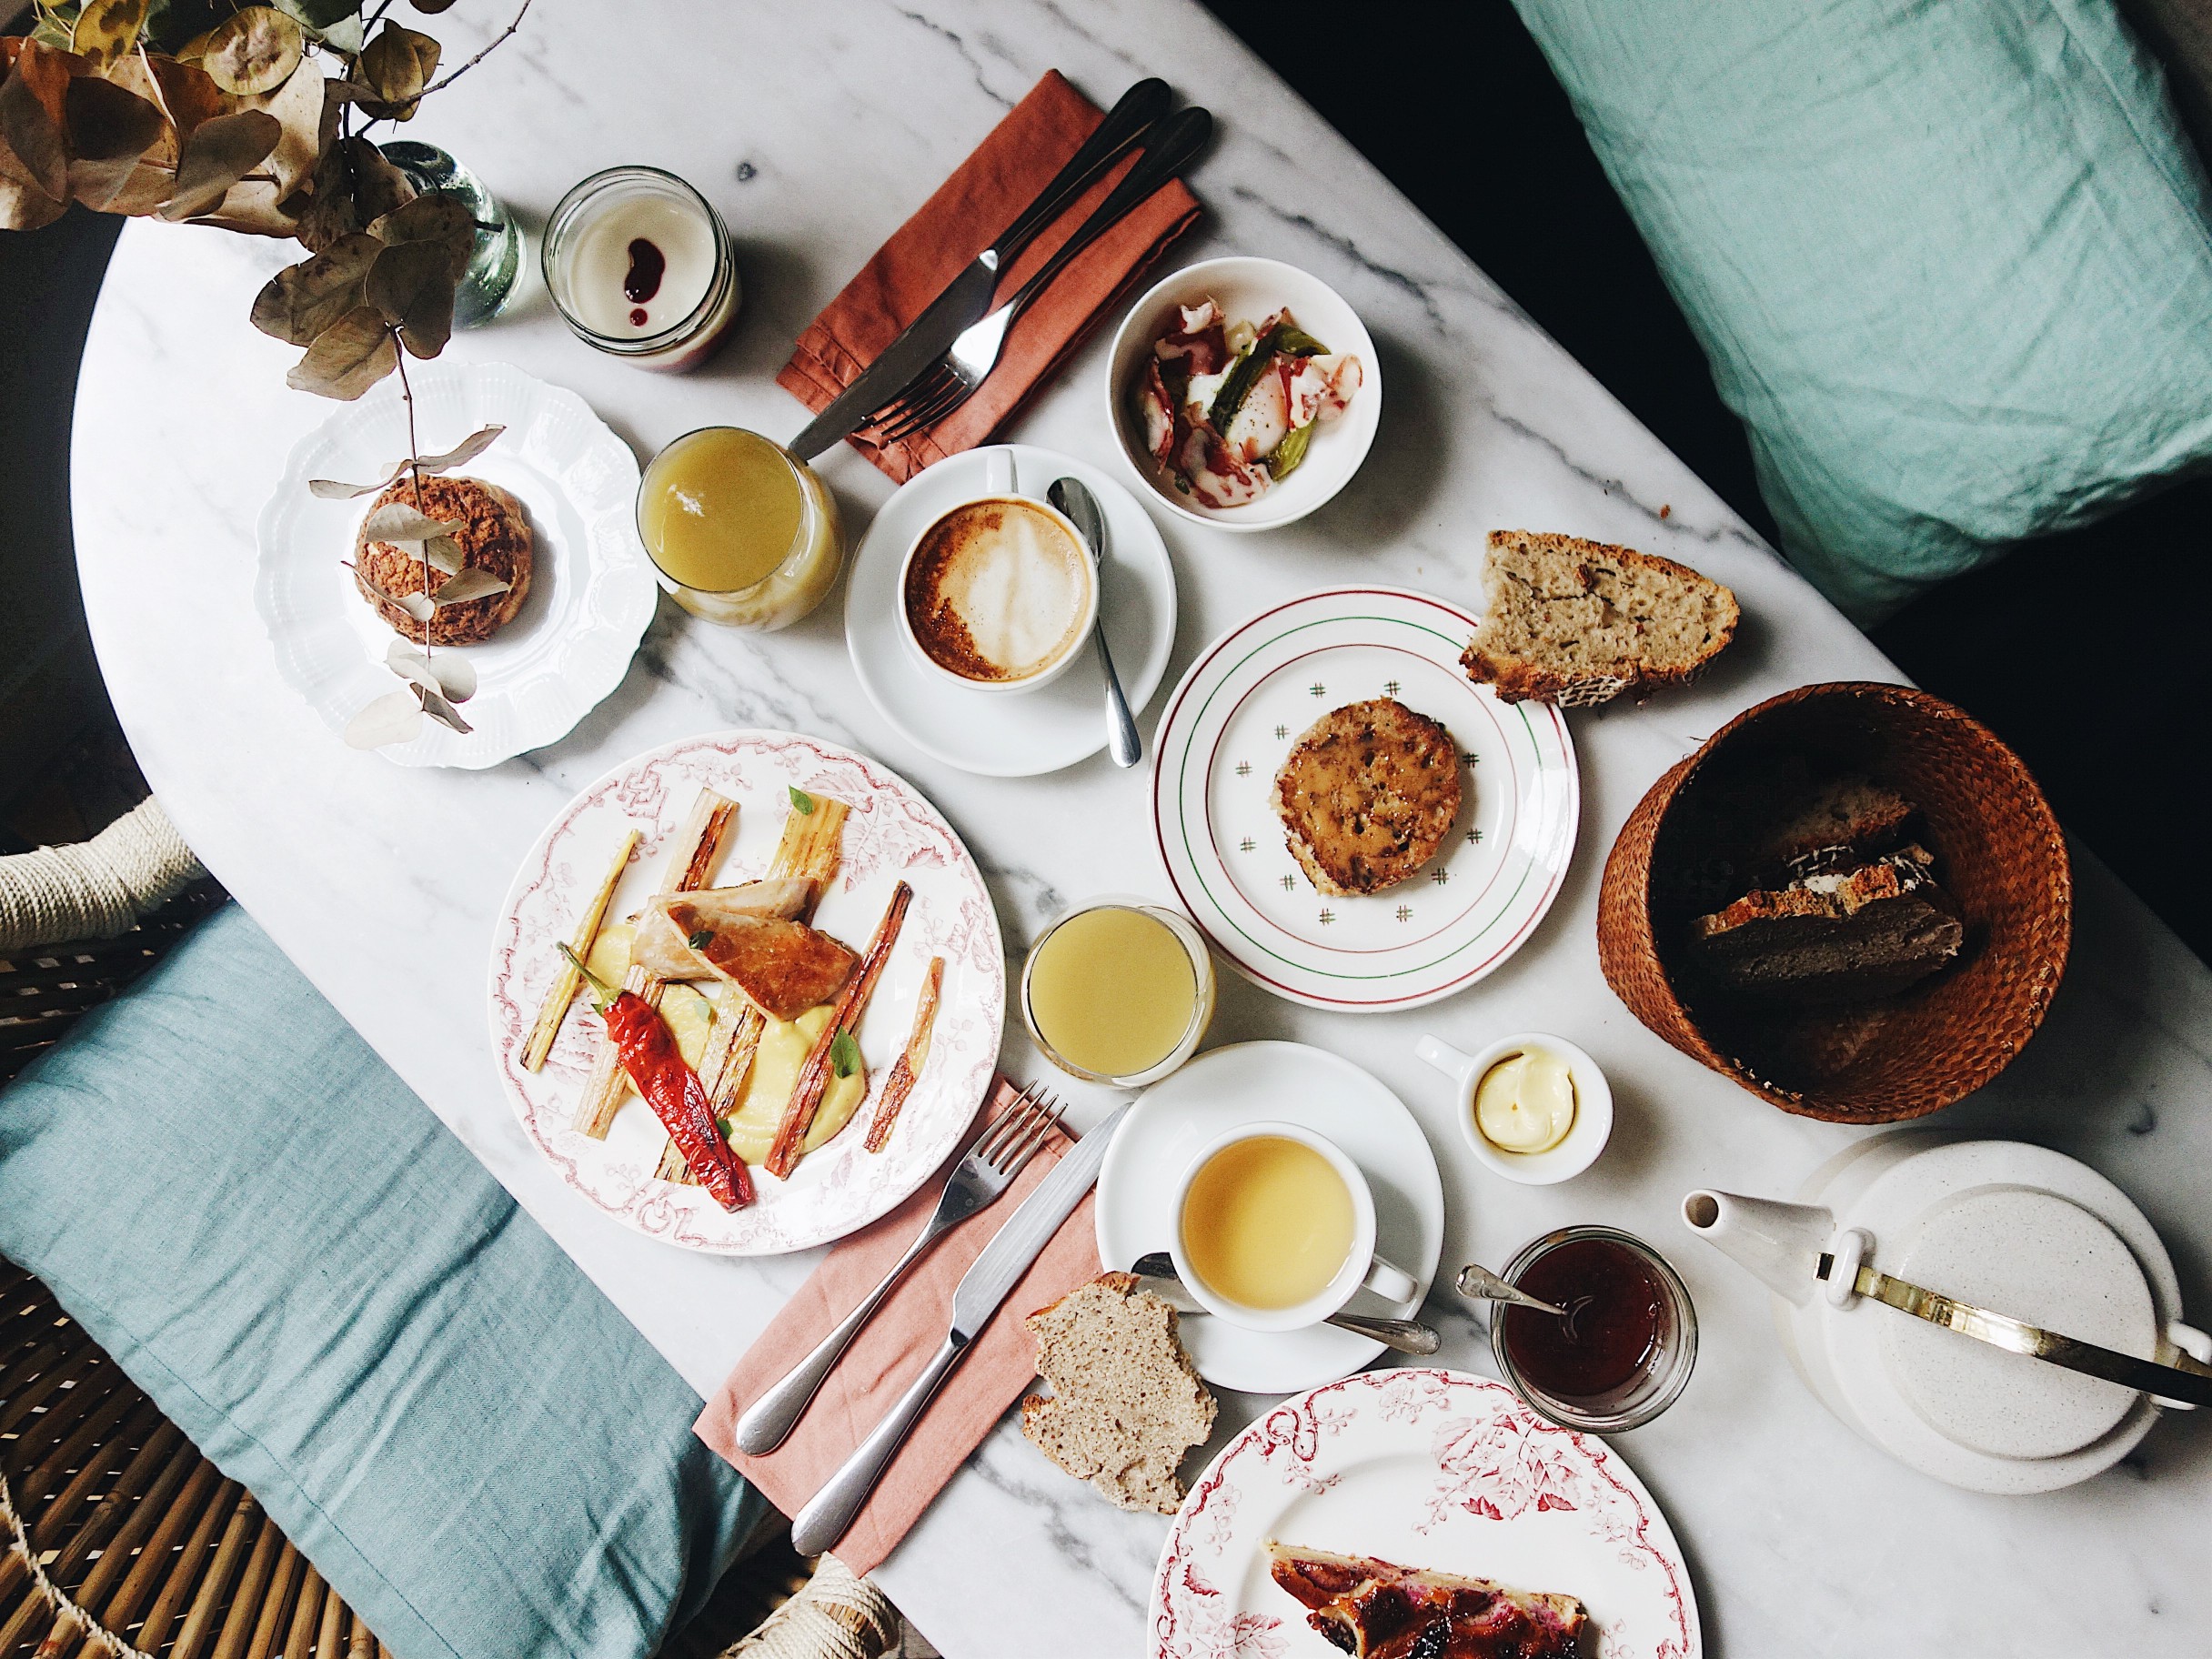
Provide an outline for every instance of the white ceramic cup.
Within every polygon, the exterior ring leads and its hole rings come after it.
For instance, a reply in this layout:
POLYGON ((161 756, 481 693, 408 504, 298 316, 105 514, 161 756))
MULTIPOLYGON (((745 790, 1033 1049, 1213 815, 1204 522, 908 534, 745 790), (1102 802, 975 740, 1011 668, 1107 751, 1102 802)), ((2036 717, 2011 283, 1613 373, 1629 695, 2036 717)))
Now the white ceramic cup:
POLYGON ((901 559, 894 592, 900 631, 911 652, 928 671, 947 682, 975 692, 996 695, 1030 693, 1055 679, 1074 662, 1091 636, 1101 599, 1098 574, 1088 546, 1075 526, 1046 499, 1022 490, 1012 447, 998 446, 980 451, 986 463, 985 488, 940 510, 913 539, 901 559), (979 503, 1000 498, 1016 498, 1043 513, 1059 525, 1077 550, 1084 596, 1077 625, 1070 630, 1061 654, 1041 669, 1016 679, 980 680, 958 673, 932 657, 916 635, 906 599, 908 581, 914 558, 937 525, 949 517, 979 503))
POLYGON ((1462 1134, 1480 1161, 1495 1172, 1521 1184, 1543 1185, 1563 1181, 1588 1169, 1604 1149, 1613 1126, 1614 1108, 1609 1084, 1595 1062, 1577 1046, 1548 1033, 1523 1032, 1502 1038, 1470 1055, 1432 1035, 1424 1035, 1415 1046, 1415 1056, 1454 1081, 1456 1116, 1462 1134), (1501 1061, 1529 1048, 1549 1049, 1566 1061, 1575 1094, 1575 1119, 1565 1138, 1553 1147, 1537 1153, 1514 1152, 1496 1146, 1483 1136, 1474 1118, 1473 1098, 1483 1077, 1501 1061))
POLYGON ((1176 1221, 1170 1253, 1184 1286, 1209 1312, 1231 1323, 1260 1332, 1285 1332, 1319 1324, 1342 1308, 1353 1293, 1364 1287, 1395 1306, 1410 1303, 1419 1292, 1419 1281, 1376 1253, 1376 1221, 1372 1192, 1362 1172, 1333 1142, 1300 1126, 1282 1121, 1242 1124, 1210 1141, 1189 1164, 1179 1183, 1171 1212, 1176 1221), (1223 1150, 1245 1141, 1275 1137, 1294 1141, 1320 1153, 1344 1183, 1353 1208, 1353 1235, 1342 1264, 1326 1287, 1307 1302, 1281 1309, 1258 1309, 1230 1301, 1210 1287, 1191 1263, 1182 1239, 1182 1218, 1190 1190, 1202 1169, 1223 1150))

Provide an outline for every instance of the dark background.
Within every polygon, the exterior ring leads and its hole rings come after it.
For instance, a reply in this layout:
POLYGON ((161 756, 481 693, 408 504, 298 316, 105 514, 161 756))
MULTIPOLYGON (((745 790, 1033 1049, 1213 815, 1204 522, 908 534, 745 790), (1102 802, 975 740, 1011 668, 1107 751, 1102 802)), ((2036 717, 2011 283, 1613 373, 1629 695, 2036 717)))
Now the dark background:
MULTIPOLYGON (((1315 107, 1546 330, 1772 543, 1775 521, 1759 497, 1742 427, 1720 401, 1701 351, 1588 145, 1565 96, 1508 0, 1355 7, 1302 0, 1204 0, 1210 9, 1315 107)), ((1982 718, 2023 756, 2072 834, 2102 858, 2205 959, 2212 961, 2212 850, 2198 775, 2208 762, 2204 682, 2212 668, 2212 483, 2198 480, 2138 504, 2090 528, 2031 543, 1996 566, 1946 585, 1874 632, 1875 640, 1915 681, 1982 718)))

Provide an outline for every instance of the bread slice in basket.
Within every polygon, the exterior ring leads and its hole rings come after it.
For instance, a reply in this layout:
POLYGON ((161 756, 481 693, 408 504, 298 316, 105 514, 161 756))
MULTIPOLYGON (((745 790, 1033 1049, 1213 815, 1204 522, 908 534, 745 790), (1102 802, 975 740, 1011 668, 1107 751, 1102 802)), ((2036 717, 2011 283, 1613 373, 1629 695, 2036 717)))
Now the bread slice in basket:
POLYGON ((1483 619, 1461 659, 1471 679, 1492 685, 1503 701, 1541 700, 1569 707, 1597 705, 1625 692, 1640 695, 1662 687, 1688 682, 1732 640, 1740 619, 1740 607, 1729 588, 1674 560, 1563 535, 1500 529, 1490 533, 1483 619))

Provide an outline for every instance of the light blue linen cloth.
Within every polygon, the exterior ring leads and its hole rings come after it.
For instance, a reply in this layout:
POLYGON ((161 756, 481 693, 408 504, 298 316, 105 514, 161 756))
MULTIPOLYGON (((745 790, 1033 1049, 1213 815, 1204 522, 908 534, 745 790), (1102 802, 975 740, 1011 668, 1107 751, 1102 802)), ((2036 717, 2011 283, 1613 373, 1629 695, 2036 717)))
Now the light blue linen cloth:
POLYGON ((2212 217, 2204 175, 2181 134, 2159 73, 2107 0, 1515 0, 1709 357, 1722 397, 1746 422, 1761 485, 1793 561, 1855 618, 1873 621, 1935 582, 1990 559, 2016 540, 2076 524, 2212 457, 2212 217))
POLYGON ((0 1098, 0 1252, 35 1273, 204 1452, 246 1486, 399 1659, 630 1659, 649 1653, 702 1602, 762 1512, 759 1496, 690 1433, 700 1400, 433 1114, 399 1081, 235 905, 207 920, 119 1001, 93 1014, 0 1098))

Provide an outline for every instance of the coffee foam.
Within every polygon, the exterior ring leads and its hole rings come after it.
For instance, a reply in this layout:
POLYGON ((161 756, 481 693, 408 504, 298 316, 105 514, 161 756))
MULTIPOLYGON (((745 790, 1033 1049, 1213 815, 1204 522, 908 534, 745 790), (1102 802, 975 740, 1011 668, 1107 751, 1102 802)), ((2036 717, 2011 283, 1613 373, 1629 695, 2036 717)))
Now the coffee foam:
POLYGON ((1078 643, 1091 578, 1087 554, 1056 518, 1038 505, 1017 498, 992 498, 954 508, 927 531, 909 568, 903 602, 916 638, 934 661, 966 679, 994 681, 1021 680, 1048 669, 1078 643))

